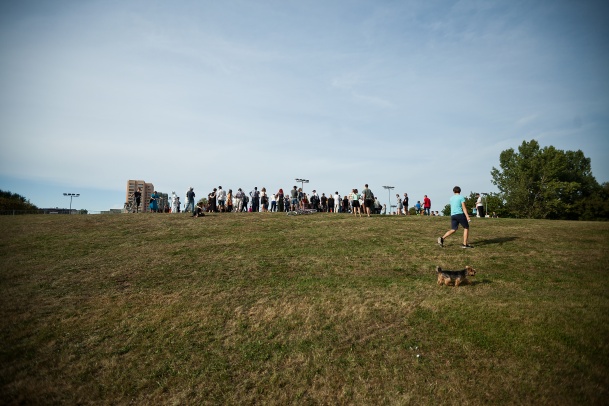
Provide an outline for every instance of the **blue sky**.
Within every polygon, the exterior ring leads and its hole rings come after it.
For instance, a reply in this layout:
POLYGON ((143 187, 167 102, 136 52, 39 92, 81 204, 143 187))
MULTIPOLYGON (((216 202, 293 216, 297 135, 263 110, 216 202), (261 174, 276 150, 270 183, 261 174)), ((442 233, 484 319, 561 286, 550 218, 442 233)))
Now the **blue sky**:
POLYGON ((609 181, 609 25, 609 3, 603 1, 277 1, 54 1, 1 2, 0 7, 0 188, 21 194, 40 207, 68 207, 64 192, 80 193, 72 207, 97 211, 123 207, 127 179, 151 181, 159 191, 184 195, 190 185, 200 198, 221 184, 226 189, 265 187, 271 191, 296 185, 295 178, 310 179, 304 190, 346 193, 367 183, 385 203, 389 194, 381 186, 395 186, 394 194, 407 192, 412 202, 429 195, 434 209, 442 210, 457 184, 465 191, 495 192, 489 171, 498 163, 500 152, 536 138, 542 146, 581 151, 592 160, 593 174, 600 183, 609 181))

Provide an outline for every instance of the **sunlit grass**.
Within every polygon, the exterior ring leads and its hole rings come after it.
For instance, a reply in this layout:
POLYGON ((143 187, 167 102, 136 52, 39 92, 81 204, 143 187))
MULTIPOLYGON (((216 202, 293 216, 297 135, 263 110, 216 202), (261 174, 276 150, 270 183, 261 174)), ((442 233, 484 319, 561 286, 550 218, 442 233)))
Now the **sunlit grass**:
POLYGON ((196 219, 183 215, 7 216, 0 218, 0 243, 2 302, 0 389, 4 403, 293 404, 603 404, 607 396, 609 355, 609 294, 602 282, 608 257, 609 223, 565 222, 476 218, 472 224, 470 241, 477 248, 462 251, 460 231, 441 248, 434 241, 450 227, 448 218, 398 217, 355 218, 347 215, 319 214, 292 218, 279 214, 215 214, 196 219), (473 265, 478 272, 471 285, 458 288, 436 286, 434 267, 438 265, 451 270, 473 265))

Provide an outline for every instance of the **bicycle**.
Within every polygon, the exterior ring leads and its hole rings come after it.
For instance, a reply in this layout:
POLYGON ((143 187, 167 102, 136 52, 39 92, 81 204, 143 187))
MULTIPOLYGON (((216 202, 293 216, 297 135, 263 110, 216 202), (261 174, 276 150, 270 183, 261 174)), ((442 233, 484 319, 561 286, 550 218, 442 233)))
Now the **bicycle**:
POLYGON ((134 201, 129 201, 124 204, 124 206, 123 211, 126 213, 134 213, 139 212, 139 208, 136 205, 134 201))
POLYGON ((315 209, 299 209, 301 208, 290 211, 288 211, 287 214, 289 216, 304 215, 316 213, 319 212, 315 209))

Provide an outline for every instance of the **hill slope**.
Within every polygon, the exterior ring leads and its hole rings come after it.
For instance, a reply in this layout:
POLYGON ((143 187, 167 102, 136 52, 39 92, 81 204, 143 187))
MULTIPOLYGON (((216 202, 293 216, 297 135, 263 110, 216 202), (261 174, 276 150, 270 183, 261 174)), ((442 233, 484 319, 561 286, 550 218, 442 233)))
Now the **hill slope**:
POLYGON ((461 230, 441 248, 434 242, 450 225, 447 218, 401 217, 355 218, 347 215, 319 214, 292 218, 279 214, 215 214, 196 219, 184 215, 1 216, 0 253, 2 260, 0 391, 4 403, 23 403, 342 404, 602 404, 609 388, 609 294, 603 283, 608 255, 609 223, 494 219, 475 219, 470 227, 473 250, 460 250, 461 230), (460 288, 436 286, 435 265, 454 270, 473 265, 478 271, 471 284, 460 288))

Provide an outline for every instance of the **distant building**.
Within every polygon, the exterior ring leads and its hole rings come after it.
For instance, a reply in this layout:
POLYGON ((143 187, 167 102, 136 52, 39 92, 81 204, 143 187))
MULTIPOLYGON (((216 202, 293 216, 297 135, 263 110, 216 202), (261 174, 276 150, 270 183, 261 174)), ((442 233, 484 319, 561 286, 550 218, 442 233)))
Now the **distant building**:
MULTIPOLYGON (((141 199, 140 212, 150 212, 149 204, 151 196, 155 190, 153 183, 148 183, 142 180, 128 180, 126 190, 126 202, 134 203, 133 193, 139 188, 141 188, 142 194, 141 199)), ((167 193, 162 193, 157 191, 158 199, 157 204, 160 211, 165 211, 165 209, 170 207, 169 201, 169 197, 167 193)))
POLYGON ((160 211, 164 212, 170 209, 170 207, 167 193, 163 193, 157 192, 159 196, 158 205, 160 211))
POLYGON ((33 213, 44 214, 77 214, 79 210, 73 209, 70 212, 70 209, 63 208, 59 208, 55 207, 57 208, 40 208, 36 211, 32 211, 33 213))
POLYGON ((149 205, 150 197, 154 191, 154 186, 152 183, 148 183, 142 180, 128 180, 126 190, 126 198, 125 202, 130 202, 134 204, 133 193, 140 187, 142 195, 141 197, 140 212, 149 212, 149 205))

